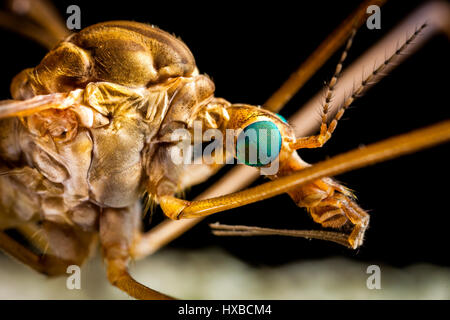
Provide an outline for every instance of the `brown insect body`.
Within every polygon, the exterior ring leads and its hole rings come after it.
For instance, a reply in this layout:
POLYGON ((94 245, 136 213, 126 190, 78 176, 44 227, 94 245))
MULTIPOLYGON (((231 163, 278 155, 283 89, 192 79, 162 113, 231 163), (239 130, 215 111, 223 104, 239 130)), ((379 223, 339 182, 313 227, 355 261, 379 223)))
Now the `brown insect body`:
MULTIPOLYGON (((203 129, 241 129, 252 123, 262 120, 272 121, 281 133, 282 143, 278 158, 280 165, 278 173, 269 178, 274 180, 310 166, 296 154, 296 149, 321 147, 329 138, 348 103, 328 127, 325 114, 319 136, 296 138, 291 127, 271 112, 250 105, 234 105, 214 96, 214 84, 209 78, 198 73, 193 56, 184 43, 165 32, 149 25, 132 22, 117 21, 97 24, 67 38, 48 53, 37 67, 22 71, 12 82, 11 93, 15 100, 13 113, 5 106, 0 110, 0 132, 0 157, 2 165, 0 179, 0 230, 15 228, 30 238, 37 231, 43 231, 45 236, 41 249, 46 249, 47 259, 27 264, 46 274, 62 273, 68 263, 81 264, 89 254, 99 236, 108 268, 108 278, 113 283, 136 298, 168 298, 137 283, 128 275, 127 264, 141 238, 140 221, 141 214, 140 197, 146 191, 159 203, 167 216, 174 219, 202 216, 230 208, 240 200, 230 195, 222 203, 186 201, 175 198, 174 194, 181 189, 207 179, 216 169, 217 165, 176 165, 170 159, 172 133, 179 128, 191 129, 195 119, 203 122, 203 129), (57 257, 58 263, 47 257, 57 257)), ((326 227, 337 228, 351 223, 354 230, 339 243, 355 248, 361 245, 369 217, 354 201, 350 192, 330 178, 323 178, 304 186, 290 189, 289 194, 298 205, 307 208, 314 220, 326 227)), ((333 88, 341 69, 341 61, 329 86, 333 88)), ((17 254, 18 258, 26 263, 27 255, 17 254)))
POLYGON ((122 218, 133 222, 123 224, 122 220, 106 221, 102 239, 110 246, 122 246, 128 259, 129 246, 139 226, 140 210, 139 199, 145 189, 157 193, 158 188, 168 188, 164 180, 177 182, 179 171, 169 161, 164 149, 153 142, 159 131, 169 134, 172 127, 188 123, 202 105, 213 96, 214 85, 207 77, 198 75, 192 55, 183 42, 156 28, 143 24, 119 21, 94 25, 63 41, 47 54, 37 67, 25 70, 15 77, 11 86, 13 99, 20 100, 56 93, 68 93, 70 107, 62 109, 46 109, 20 118, 14 117, 1 120, 0 143, 0 156, 9 174, 0 177, 1 205, 0 229, 21 228, 26 225, 42 224, 48 241, 47 252, 73 263, 81 263, 89 253, 87 242, 95 240, 102 208, 125 208, 122 218))
MULTIPOLYGON (((16 163, 21 152, 25 155, 26 163, 54 184, 64 184, 64 192, 60 204, 65 203, 70 209, 86 201, 92 201, 101 207, 125 207, 133 204, 142 192, 144 144, 148 146, 160 128, 170 127, 173 121, 186 121, 198 105, 211 96, 214 89, 212 82, 205 77, 196 74, 194 59, 183 43, 159 29, 143 24, 128 22, 111 22, 92 26, 62 42, 48 54, 36 68, 26 69, 14 79, 11 88, 14 99, 28 99, 35 96, 81 89, 72 108, 63 110, 47 110, 24 118, 23 124, 10 124, 18 129, 16 136, 10 131, 4 133, 5 138, 18 140, 5 142, 6 147, 20 145, 20 150, 2 150, 3 159, 16 163)), ((150 157, 155 150, 147 150, 146 155, 150 157)), ((3 121, 17 122, 17 117, 3 121)), ((54 208, 61 214, 68 211, 54 208)))

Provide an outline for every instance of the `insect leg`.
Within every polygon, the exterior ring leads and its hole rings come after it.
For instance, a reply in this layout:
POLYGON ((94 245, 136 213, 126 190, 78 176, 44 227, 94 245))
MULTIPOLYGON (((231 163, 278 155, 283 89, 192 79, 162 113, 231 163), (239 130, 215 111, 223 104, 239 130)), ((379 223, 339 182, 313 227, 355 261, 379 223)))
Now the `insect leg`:
POLYGON ((266 199, 292 190, 322 178, 332 176, 379 162, 390 159, 450 140, 450 121, 445 121, 438 124, 395 137, 358 149, 340 155, 294 173, 246 190, 214 198, 189 202, 170 196, 163 196, 158 199, 162 209, 169 218, 176 219, 200 217, 223 211, 266 199))
POLYGON ((139 233, 140 205, 133 208, 126 208, 118 209, 108 208, 103 211, 100 218, 100 240, 107 266, 107 276, 111 284, 135 298, 145 300, 165 300, 173 298, 151 289, 141 284, 132 278, 128 271, 128 264, 131 255, 130 253, 133 242, 139 233))
POLYGON ((50 1, 34 0, 26 0, 24 1, 12 0, 8 2, 9 11, 0 11, 0 27, 6 28, 23 35, 35 41, 45 47, 50 49, 60 41, 67 37, 70 33, 61 17, 50 1))
POLYGON ((368 6, 373 5, 382 6, 387 0, 367 1, 362 2, 354 12, 353 12, 338 26, 334 30, 309 56, 302 64, 264 104, 265 108, 273 112, 279 112, 282 108, 303 86, 328 60, 345 42, 355 29, 359 28, 366 20, 366 11, 368 6))
POLYGON ((9 255, 15 258, 24 264, 41 273, 52 276, 61 274, 65 273, 68 265, 73 264, 60 259, 59 259, 54 256, 50 255, 44 255, 42 256, 35 253, 18 242, 4 232, 0 232, 0 249, 9 255))
MULTIPOLYGON (((345 43, 353 28, 357 28, 366 21, 366 10, 368 5, 375 4, 380 6, 386 1, 382 0, 375 2, 364 1, 356 11, 328 36, 310 56, 268 100, 262 105, 267 109, 273 112, 279 112, 282 108, 330 56, 345 43), (355 19, 359 21, 359 25, 354 23, 355 19)), ((428 32, 424 32, 420 40, 413 43, 410 49, 414 50, 427 41, 438 32, 443 32, 450 37, 450 28, 448 28, 448 18, 449 6, 443 2, 425 4, 417 9, 413 14, 403 20, 399 26, 391 31, 378 45, 387 46, 398 37, 395 33, 406 34, 412 25, 416 25, 419 19, 431 22, 428 32)), ((244 166, 236 166, 205 191, 206 198, 234 192, 246 188, 259 177, 259 173, 252 168, 244 166)), ((165 220, 148 232, 146 236, 153 239, 149 252, 153 253, 180 236, 202 221, 203 217, 193 219, 187 219, 180 221, 165 220)), ((306 136, 314 130, 314 117, 318 99, 314 98, 293 116, 289 120, 296 128, 298 135, 306 136)), ((377 61, 383 59, 384 50, 380 47, 374 46, 369 50, 348 69, 347 75, 350 80, 356 76, 354 70, 359 69, 368 62, 367 58, 372 54, 377 57, 377 61)), ((375 61, 372 57, 368 61, 375 61)))
POLYGON ((90 252, 90 244, 95 242, 92 234, 81 232, 52 223, 45 222, 43 226, 38 226, 33 223, 29 223, 25 225, 19 226, 16 230, 30 242, 31 246, 37 247, 38 251, 44 251, 44 254, 39 254, 30 249, 28 246, 19 242, 5 232, 0 230, 0 249, 9 255, 35 270, 49 276, 53 276, 65 274, 69 265, 82 265, 84 261, 88 256, 90 252))
POLYGON ((0 101, 0 119, 21 116, 27 116, 37 112, 49 109, 65 109, 70 107, 78 101, 81 101, 83 90, 79 89, 66 93, 54 93, 46 95, 39 95, 33 98, 26 100, 6 100, 0 101))

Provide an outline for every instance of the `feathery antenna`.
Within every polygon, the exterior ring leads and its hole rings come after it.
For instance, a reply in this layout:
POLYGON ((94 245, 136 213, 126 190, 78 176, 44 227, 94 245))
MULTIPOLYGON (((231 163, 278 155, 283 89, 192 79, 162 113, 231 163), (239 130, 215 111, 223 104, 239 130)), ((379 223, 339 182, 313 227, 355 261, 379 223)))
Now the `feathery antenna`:
POLYGON ((403 45, 397 48, 396 51, 381 64, 375 69, 366 77, 362 80, 358 87, 354 89, 352 94, 346 99, 344 101, 339 108, 334 118, 331 122, 328 128, 328 137, 333 133, 337 126, 338 121, 341 119, 344 113, 350 106, 354 101, 354 100, 362 95, 363 91, 380 80, 384 76, 386 75, 381 72, 393 63, 394 59, 404 53, 405 50, 411 43, 423 30, 428 24, 424 23, 410 36, 406 40, 403 45))

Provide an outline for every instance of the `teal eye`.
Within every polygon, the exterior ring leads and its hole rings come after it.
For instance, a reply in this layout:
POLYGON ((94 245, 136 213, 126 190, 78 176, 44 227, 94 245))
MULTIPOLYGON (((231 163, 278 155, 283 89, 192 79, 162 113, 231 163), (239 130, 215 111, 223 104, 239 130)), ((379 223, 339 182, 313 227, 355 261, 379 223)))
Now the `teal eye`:
POLYGON ((285 123, 288 123, 286 119, 281 115, 280 114, 276 114, 279 119, 285 123))
POLYGON ((238 136, 236 148, 236 157, 239 163, 243 163, 249 166, 257 167, 261 167, 269 164, 277 158, 281 149, 281 140, 282 142, 281 134, 277 126, 272 121, 259 121, 251 124, 244 128, 244 129, 238 136))

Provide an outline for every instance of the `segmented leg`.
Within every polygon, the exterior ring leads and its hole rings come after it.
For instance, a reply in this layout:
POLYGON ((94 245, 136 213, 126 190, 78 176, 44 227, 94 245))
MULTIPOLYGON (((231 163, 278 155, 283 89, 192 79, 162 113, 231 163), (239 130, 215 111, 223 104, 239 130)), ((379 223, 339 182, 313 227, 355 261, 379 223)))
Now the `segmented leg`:
POLYGON ((91 234, 80 232, 51 223, 45 223, 41 226, 31 223, 18 228, 19 232, 30 242, 30 244, 45 252, 41 254, 36 253, 24 244, 20 243, 12 237, 3 231, 0 231, 0 248, 2 251, 35 270, 49 276, 55 276, 65 274, 68 266, 73 265, 81 266, 87 257, 89 256, 91 245, 95 243, 95 237, 91 234), (35 239, 39 232, 39 239, 35 239))
MULTIPOLYGON (((346 40, 353 29, 358 27, 366 21, 366 10, 368 5, 373 4, 382 5, 385 1, 364 1, 357 10, 327 37, 321 44, 309 57, 269 99, 264 103, 264 107, 274 112, 278 112, 323 64, 346 40)), ((153 240, 151 245, 142 254, 151 254, 186 232, 201 221, 205 215, 196 219, 190 219, 178 221, 165 220, 146 234, 146 238, 153 240)), ((205 192, 210 197, 238 191, 247 187, 260 176, 253 168, 239 166, 231 170, 205 192)), ((417 9, 416 14, 420 12, 423 19, 431 22, 431 32, 424 33, 422 41, 416 44, 427 41, 434 33, 433 28, 450 35, 450 29, 446 27, 448 7, 446 3, 429 3, 417 9)), ((307 132, 310 127, 304 125, 314 121, 315 105, 308 104, 305 108, 296 114, 289 122, 297 127, 296 132, 307 132)), ((406 23, 389 33, 391 35, 400 30, 404 33, 408 32, 409 28, 406 23)), ((414 24, 417 16, 411 16, 404 21, 414 24)), ((264 229, 264 233, 279 234, 279 230, 272 229, 269 231, 264 229)), ((373 48, 366 53, 373 53, 380 57, 380 52, 373 48)), ((306 236, 304 232, 295 231, 296 235, 301 237, 306 236)), ((320 235, 319 239, 329 240, 320 235)), ((290 236, 294 230, 288 230, 290 236)), ((311 238, 310 231, 305 232, 311 238)), ((253 231, 252 236, 257 232, 253 231)))
POLYGON ((6 28, 23 35, 50 49, 60 41, 65 38, 70 34, 62 18, 54 7, 49 1, 37 0, 8 0, 8 11, 0 11, 0 27, 6 28))
POLYGON ((131 255, 130 253, 132 245, 139 232, 140 206, 138 204, 133 208, 114 209, 110 208, 104 210, 100 218, 100 239, 107 266, 107 276, 111 284, 135 298, 145 300, 167 300, 172 298, 157 291, 151 289, 139 283, 131 277, 128 271, 128 264, 131 255))
MULTIPOLYGON (((292 192, 300 187, 318 181, 331 184, 322 178, 332 176, 406 154, 450 140, 450 120, 406 134, 398 136, 358 149, 351 151, 298 171, 270 182, 242 191, 210 199, 191 201, 182 200, 171 196, 163 196, 158 199, 164 212, 169 218, 176 219, 201 217, 266 199, 284 193, 292 192)), ((357 224, 350 239, 355 245, 359 242, 361 230, 367 226, 367 218, 351 203, 352 212, 348 209, 349 220, 357 224)), ((327 197, 325 193, 315 201, 319 202, 327 197)), ((345 195, 345 189, 341 188, 339 192, 345 195)), ((332 183, 330 187, 337 189, 332 183)), ((339 207, 346 207, 339 203, 339 207)))
POLYGON ((66 93, 54 93, 46 95, 39 95, 27 100, 0 100, 0 119, 24 116, 30 115, 40 111, 51 109, 66 109, 77 103, 81 102, 83 90, 79 89, 66 93))
POLYGON ((0 249, 9 255, 13 257, 24 264, 41 273, 51 276, 59 275, 65 273, 68 266, 72 264, 71 262, 65 261, 54 256, 46 254, 44 255, 39 255, 35 253, 18 242, 4 232, 0 232, 0 249))
POLYGON ((264 104, 265 108, 273 112, 278 112, 328 60, 345 42, 355 29, 359 28, 366 20, 366 11, 368 6, 373 5, 382 6, 387 0, 365 0, 359 5, 357 9, 353 12, 338 26, 334 30, 309 56, 302 64, 264 104))

